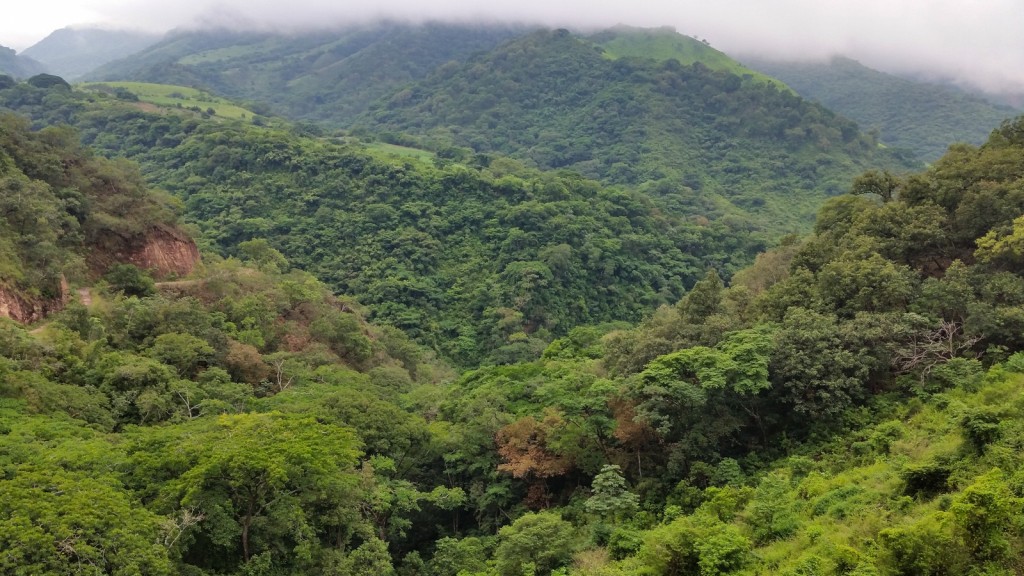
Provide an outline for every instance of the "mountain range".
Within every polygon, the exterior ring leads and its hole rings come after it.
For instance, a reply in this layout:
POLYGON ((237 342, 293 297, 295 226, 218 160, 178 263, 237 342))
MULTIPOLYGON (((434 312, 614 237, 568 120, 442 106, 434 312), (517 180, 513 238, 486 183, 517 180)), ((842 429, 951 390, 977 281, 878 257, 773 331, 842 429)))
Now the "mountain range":
POLYGON ((699 214, 713 219, 728 215, 741 218, 772 236, 806 228, 821 198, 841 192, 853 175, 874 164, 896 170, 911 168, 913 160, 879 147, 852 122, 798 97, 784 84, 744 66, 702 42, 667 29, 646 30, 621 27, 590 34, 496 26, 408 25, 387 24, 300 36, 205 31, 171 36, 132 57, 106 65, 88 76, 92 79, 158 82, 203 87, 229 97, 245 100, 251 109, 332 128, 347 128, 352 135, 452 154, 510 155, 540 169, 570 169, 608 183, 654 183, 675 213, 687 213, 700 203, 699 214))
POLYGON ((87 75, 88 79, 97 81, 130 80, 203 87, 232 98, 257 104, 257 109, 301 120, 315 121, 331 126, 346 126, 372 102, 409 83, 420 79, 433 69, 450 61, 463 59, 476 52, 490 50, 500 43, 522 33, 523 27, 494 25, 464 26, 437 23, 418 26, 393 23, 384 23, 296 35, 220 30, 188 32, 174 35, 128 58, 105 65, 87 75))

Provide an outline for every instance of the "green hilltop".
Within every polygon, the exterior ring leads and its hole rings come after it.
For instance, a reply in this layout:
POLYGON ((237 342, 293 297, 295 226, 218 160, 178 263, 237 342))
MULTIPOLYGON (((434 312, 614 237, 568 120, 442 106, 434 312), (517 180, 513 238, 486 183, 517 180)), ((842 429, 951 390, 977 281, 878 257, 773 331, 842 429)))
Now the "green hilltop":
POLYGON ((724 53, 713 48, 705 41, 677 33, 673 28, 637 28, 625 26, 618 26, 587 37, 603 48, 605 57, 612 59, 627 57, 653 59, 659 61, 674 60, 684 65, 691 65, 699 62, 710 69, 730 73, 737 76, 785 88, 785 84, 774 78, 746 67, 724 53))

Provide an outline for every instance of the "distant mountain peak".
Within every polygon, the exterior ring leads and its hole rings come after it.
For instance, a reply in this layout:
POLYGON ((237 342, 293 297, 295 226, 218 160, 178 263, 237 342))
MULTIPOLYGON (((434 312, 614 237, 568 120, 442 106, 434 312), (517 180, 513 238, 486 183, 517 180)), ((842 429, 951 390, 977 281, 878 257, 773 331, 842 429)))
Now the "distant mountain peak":
POLYGON ((69 80, 76 80, 102 65, 138 52, 157 42, 162 36, 158 34, 129 29, 88 26, 73 26, 56 30, 36 44, 25 50, 25 54, 41 62, 48 70, 69 80))

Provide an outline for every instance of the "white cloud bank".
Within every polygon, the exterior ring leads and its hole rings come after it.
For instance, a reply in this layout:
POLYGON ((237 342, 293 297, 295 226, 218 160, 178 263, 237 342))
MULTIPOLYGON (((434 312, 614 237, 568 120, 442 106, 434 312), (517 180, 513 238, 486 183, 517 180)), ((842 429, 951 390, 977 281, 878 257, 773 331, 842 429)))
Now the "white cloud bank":
POLYGON ((989 91, 1024 91, 1024 0, 678 0, 674 1, 544 0, 497 0, 486 5, 478 0, 337 0, 222 0, 215 2, 199 0, 37 0, 6 9, 0 28, 0 43, 22 49, 59 27, 81 23, 104 24, 164 31, 178 26, 221 25, 270 29, 297 29, 366 21, 384 17, 413 20, 437 19, 453 21, 510 21, 572 27, 602 27, 621 23, 639 26, 672 26, 683 33, 706 39, 715 47, 740 57, 747 54, 784 59, 822 59, 834 55, 846 55, 877 69, 897 73, 914 73, 973 84, 989 91))

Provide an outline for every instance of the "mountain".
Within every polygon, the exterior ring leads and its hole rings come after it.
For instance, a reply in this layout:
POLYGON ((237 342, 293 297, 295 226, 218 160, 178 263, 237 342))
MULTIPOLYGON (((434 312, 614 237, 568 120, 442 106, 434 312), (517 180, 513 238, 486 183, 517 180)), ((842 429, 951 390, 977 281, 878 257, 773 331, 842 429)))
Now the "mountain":
POLYGON ((45 72, 45 67, 41 63, 23 55, 17 54, 15 50, 6 47, 0 46, 0 74, 5 74, 17 79, 24 78, 45 72))
POLYGON ((62 77, 69 81, 77 80, 94 69, 111 61, 123 58, 144 49, 158 41, 162 35, 137 31, 70 27, 57 30, 24 51, 23 55, 30 57, 43 64, 48 72, 62 77))
POLYGON ((106 154, 138 160, 149 183, 182 199, 187 220, 196 225, 206 246, 224 256, 236 255, 239 243, 262 238, 295 264, 328 283, 337 292, 355 297, 370 308, 372 318, 399 328, 459 364, 472 365, 487 357, 499 362, 538 354, 547 341, 578 324, 637 320, 657 305, 674 301, 710 266, 728 273, 746 264, 765 244, 765 237, 742 222, 716 216, 714 206, 695 197, 674 199, 702 212, 686 213, 638 190, 604 186, 569 172, 544 173, 504 158, 454 158, 421 150, 320 137, 289 125, 256 126, 250 112, 218 102, 195 100, 203 95, 188 88, 127 83, 85 86, 88 90, 48 90, 23 83, 0 92, 0 103, 32 116, 36 123, 68 122, 80 130, 84 141, 106 154))
POLYGON ((778 80, 749 68, 704 41, 677 33, 672 27, 652 28, 640 28, 621 25, 585 37, 603 49, 605 58, 614 59, 626 57, 649 59, 660 61, 674 60, 684 65, 691 65, 698 62, 713 70, 730 73, 746 79, 753 79, 785 89, 786 85, 778 80))
POLYGON ((825 106, 858 122, 863 130, 876 130, 882 141, 889 145, 909 149, 922 161, 930 162, 938 159, 953 141, 980 144, 1001 121, 1016 116, 1020 111, 1004 105, 995 104, 978 95, 969 94, 951 86, 906 79, 874 70, 848 58, 837 57, 827 62, 781 62, 751 59, 747 62, 751 67, 783 81, 805 98, 821 102, 825 106))
POLYGON ((277 244, 326 272, 346 269, 351 257, 381 265, 367 279, 379 281, 385 302, 417 298, 401 315, 444 311, 429 289, 440 261, 462 263, 455 291, 476 300, 496 294, 511 306, 469 316, 464 330, 446 335, 455 347, 473 345, 472 326, 487 324, 512 345, 534 346, 536 334, 515 312, 576 309, 594 303, 634 304, 635 281, 664 273, 679 234, 692 234, 636 192, 563 173, 538 173, 501 158, 469 158, 310 136, 306 127, 266 126, 166 103, 151 89, 132 100, 129 85, 83 93, 51 82, 0 89, 5 104, 71 119, 103 151, 138 156, 146 165, 102 160, 66 127, 29 128, 25 119, 0 115, 0 275, 61 268, 83 280, 77 302, 32 328, 0 320, 0 572, 49 576, 73 573, 238 576, 265 574, 564 576, 818 574, 876 576, 1019 573, 1024 542, 1024 118, 999 126, 983 146, 957 145, 925 171, 905 176, 868 171, 820 209, 811 235, 789 238, 726 281, 709 269, 682 298, 670 299, 635 325, 572 326, 527 361, 476 366, 457 376, 394 328, 367 323, 361 305, 331 291, 275 248, 277 244), (186 279, 158 283, 134 266, 114 266, 97 280, 83 270, 94 232, 108 230, 129 249, 154 222, 173 223, 175 207, 195 216, 231 256, 213 254, 186 279), (589 262, 600 263, 577 302, 554 298, 589 262), (521 257, 557 238, 531 261, 514 261, 489 281, 479 272, 494 260, 521 257), (178 203, 139 184, 137 171, 177 187, 178 203), (403 277, 386 278, 390 258, 412 267, 403 277))
POLYGON ((260 104, 257 108, 294 119, 320 122, 330 126, 346 126, 372 102, 408 83, 422 78, 433 69, 450 61, 459 61, 476 52, 488 50, 523 31, 522 27, 499 25, 471 25, 435 24, 411 25, 382 23, 374 25, 292 35, 212 30, 173 34, 138 54, 102 67, 87 77, 93 81, 140 81, 201 87, 238 100, 260 104))
MULTIPOLYGON (((543 169, 568 169, 610 183, 658 182, 654 195, 698 196, 774 232, 805 229, 822 198, 842 192, 855 174, 869 167, 905 169, 913 163, 879 147, 851 121, 752 74, 741 75, 712 69, 701 61, 683 65, 677 58, 634 57, 625 40, 617 41, 615 33, 596 37, 610 48, 562 29, 534 32, 462 63, 445 64, 422 80, 377 103, 355 127, 392 140, 404 133, 422 145, 467 147, 477 153, 510 155, 543 169), (609 49, 622 49, 623 57, 611 57, 609 49)), ((676 39, 692 46, 692 39, 676 39)))

